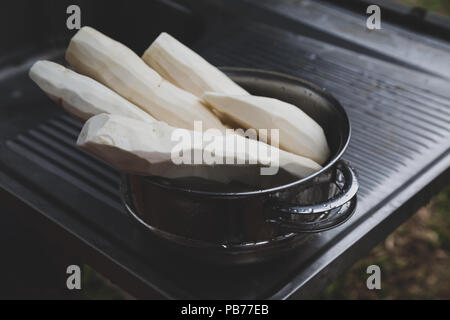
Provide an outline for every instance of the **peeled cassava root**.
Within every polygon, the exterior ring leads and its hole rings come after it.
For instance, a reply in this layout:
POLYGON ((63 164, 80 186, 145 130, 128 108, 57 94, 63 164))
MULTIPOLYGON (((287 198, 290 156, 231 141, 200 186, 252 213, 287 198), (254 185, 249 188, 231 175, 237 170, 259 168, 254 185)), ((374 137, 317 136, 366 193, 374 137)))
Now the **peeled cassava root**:
POLYGON ((274 99, 252 96, 232 81, 228 77, 195 53, 168 35, 163 33, 145 53, 144 59, 172 82, 166 81, 131 50, 89 27, 85 27, 74 36, 66 53, 66 59, 80 74, 48 61, 37 61, 30 70, 30 76, 47 95, 58 103, 74 117, 86 122, 77 141, 78 146, 112 164, 121 171, 143 175, 153 175, 171 178, 198 177, 225 183, 238 180, 248 185, 263 186, 256 177, 277 174, 278 168, 298 178, 306 177, 319 170, 330 154, 327 143, 321 127, 296 107, 274 99), (247 129, 280 129, 280 145, 284 151, 260 141, 249 139, 232 132, 225 135, 226 127, 220 120, 230 119, 247 129), (194 156, 194 162, 187 162, 174 159, 174 151, 194 156), (196 143, 186 145, 180 150, 180 142, 175 138, 180 132, 196 143), (201 129, 217 129, 214 133, 210 131, 200 132, 196 121, 201 121, 201 129), (199 134, 210 138, 205 140, 196 140, 199 134), (199 153, 202 157, 198 163, 195 157, 199 153), (208 90, 216 90, 211 94, 208 90))
POLYGON ((247 129, 280 129, 280 148, 287 151, 303 156, 308 157, 321 164, 325 163, 329 156, 329 149, 325 135, 321 127, 316 122, 297 107, 275 99, 252 96, 236 84, 223 73, 200 56, 167 33, 162 33, 151 45, 143 55, 143 60, 164 77, 178 86, 200 97, 208 103, 223 122, 231 120, 247 129))
POLYGON ((192 50, 174 38, 166 33, 161 33, 159 37, 154 41, 144 54, 142 58, 145 62, 162 76, 179 87, 199 97, 206 91, 210 91, 229 94, 244 95, 248 94, 244 89, 239 86, 218 69, 192 50))
POLYGON ((194 121, 203 121, 203 129, 216 128, 226 130, 217 118, 202 102, 199 98, 190 93, 179 88, 165 80, 130 49, 118 42, 89 27, 83 27, 72 39, 66 53, 66 59, 75 70, 100 82, 153 116, 157 120, 164 121, 175 127, 193 129, 194 121))
POLYGON ((59 104, 70 114, 75 118, 84 122, 94 115, 104 113, 120 115, 148 122, 157 121, 147 113, 98 82, 88 77, 83 76, 60 65, 49 61, 37 61, 30 70, 29 76, 50 98, 59 104))
POLYGON ((120 170, 131 173, 143 175, 155 175, 169 178, 192 177, 199 177, 225 183, 235 180, 249 182, 248 176, 245 175, 250 167, 257 168, 273 165, 277 165, 296 177, 305 177, 321 169, 320 165, 311 160, 282 151, 257 141, 253 141, 237 135, 213 136, 217 143, 215 148, 209 148, 207 143, 203 142, 199 144, 185 144, 180 149, 180 140, 175 139, 174 131, 179 129, 178 134, 186 135, 194 142, 194 131, 173 128, 165 123, 159 122, 150 123, 115 115, 102 114, 89 119, 84 126, 76 143, 79 147, 110 163, 120 170), (181 164, 174 160, 173 155, 175 150, 190 154, 199 152, 205 157, 220 157, 225 160, 220 164, 203 161, 200 165, 187 163, 181 164), (235 148, 240 143, 254 143, 253 148, 249 147, 244 150, 235 148), (266 147, 270 149, 271 153, 262 154, 256 151, 260 147, 266 147))
MULTIPOLYGON (((217 115, 224 120, 229 119, 247 129, 251 128, 256 129, 279 129, 279 145, 281 149, 305 157, 309 158, 323 165, 329 157, 330 152, 324 131, 319 124, 318 124, 304 112, 295 106, 277 99, 247 95, 245 96, 231 95, 210 92, 203 94, 203 99, 215 110, 217 115)), ((270 137, 266 136, 262 137, 259 139, 263 138, 270 143, 270 137)))

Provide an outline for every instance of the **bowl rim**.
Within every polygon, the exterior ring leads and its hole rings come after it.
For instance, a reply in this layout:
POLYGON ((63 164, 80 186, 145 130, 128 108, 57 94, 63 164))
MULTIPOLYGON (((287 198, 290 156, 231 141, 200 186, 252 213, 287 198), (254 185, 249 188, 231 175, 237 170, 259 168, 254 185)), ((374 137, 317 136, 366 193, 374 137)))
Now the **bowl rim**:
MULTIPOLYGON (((324 98, 330 102, 337 111, 341 113, 348 129, 348 135, 342 147, 332 159, 320 170, 311 175, 287 184, 265 189, 240 192, 214 192, 192 189, 186 187, 167 185, 156 180, 151 176, 147 176, 143 177, 153 184, 163 188, 192 195, 206 196, 220 198, 231 198, 244 197, 269 194, 274 193, 309 182, 315 178, 331 169, 342 157, 349 145, 352 134, 352 127, 347 113, 339 101, 326 91, 326 88, 322 88, 308 81, 298 77, 274 71, 261 69, 234 67, 219 67, 219 69, 225 73, 249 73, 254 76, 271 77, 276 77, 281 80, 288 81, 295 84, 296 83, 324 98)), ((160 181, 162 179, 158 177, 160 181)))

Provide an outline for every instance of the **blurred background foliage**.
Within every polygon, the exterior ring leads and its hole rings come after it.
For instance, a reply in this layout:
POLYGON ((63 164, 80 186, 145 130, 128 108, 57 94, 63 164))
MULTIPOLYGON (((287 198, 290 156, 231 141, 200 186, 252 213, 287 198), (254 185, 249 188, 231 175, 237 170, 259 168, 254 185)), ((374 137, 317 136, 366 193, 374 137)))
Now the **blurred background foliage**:
POLYGON ((450 16, 450 0, 394 0, 397 2, 409 5, 415 7, 421 7, 433 12, 436 13, 446 16, 450 16))
MULTIPOLYGON (((448 187, 434 198, 429 205, 421 209, 409 220, 369 253, 367 257, 360 260, 345 274, 327 288, 318 298, 323 299, 450 299, 450 187, 448 187), (369 291, 366 286, 367 275, 366 270, 369 265, 380 265, 382 276, 382 290, 369 291)), ((84 290, 81 296, 85 299, 128 299, 132 297, 119 289, 89 267, 85 265, 83 275, 84 290)), ((416 7, 422 7, 435 13, 450 17, 450 0, 393 0, 401 3, 416 7)))
POLYGON ((448 187, 432 200, 429 205, 421 209, 410 219, 393 233, 382 243, 372 250, 369 255, 358 262, 347 272, 325 290, 319 298, 326 299, 450 299, 450 187, 448 187), (381 281, 382 289, 371 291, 367 289, 366 284, 367 275, 366 270, 369 265, 378 265, 381 269, 381 281))

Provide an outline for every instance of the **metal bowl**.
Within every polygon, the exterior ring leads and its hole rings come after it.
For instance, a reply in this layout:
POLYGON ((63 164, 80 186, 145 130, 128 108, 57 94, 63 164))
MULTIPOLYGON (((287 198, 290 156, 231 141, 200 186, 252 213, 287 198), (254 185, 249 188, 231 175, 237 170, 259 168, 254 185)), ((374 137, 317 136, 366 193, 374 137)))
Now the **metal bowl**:
POLYGON ((253 94, 277 98, 298 106, 323 127, 331 150, 330 158, 322 170, 306 178, 263 189, 232 189, 216 188, 212 185, 191 183, 155 177, 146 177, 124 174, 122 178, 121 191, 124 203, 131 217, 140 225, 159 238, 170 241, 172 247, 186 255, 220 263, 243 263, 256 262, 280 256, 305 240, 307 233, 320 232, 336 227, 350 218, 356 208, 358 184, 355 173, 349 164, 341 159, 350 141, 351 129, 347 114, 337 100, 313 84, 297 78, 274 72, 247 69, 225 68, 223 70, 237 83, 253 94))

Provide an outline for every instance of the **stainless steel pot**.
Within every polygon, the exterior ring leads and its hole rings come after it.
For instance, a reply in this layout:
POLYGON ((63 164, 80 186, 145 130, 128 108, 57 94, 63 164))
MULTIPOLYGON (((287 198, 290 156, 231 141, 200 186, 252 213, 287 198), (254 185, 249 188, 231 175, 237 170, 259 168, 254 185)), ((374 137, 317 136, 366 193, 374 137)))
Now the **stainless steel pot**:
POLYGON ((233 190, 195 182, 176 181, 155 177, 144 177, 129 175, 122 175, 122 192, 123 200, 131 217, 141 226, 160 239, 168 240, 173 248, 187 255, 222 263, 254 262, 276 257, 290 250, 305 239, 305 233, 320 232, 333 228, 345 222, 353 213, 356 208, 358 184, 355 173, 349 164, 341 159, 350 141, 351 131, 349 120, 345 111, 336 99, 311 83, 289 76, 273 72, 245 69, 225 68, 224 71, 236 82, 253 94, 278 98, 298 106, 323 127, 331 150, 331 157, 323 169, 309 177, 282 185, 258 190, 245 189, 233 190))

